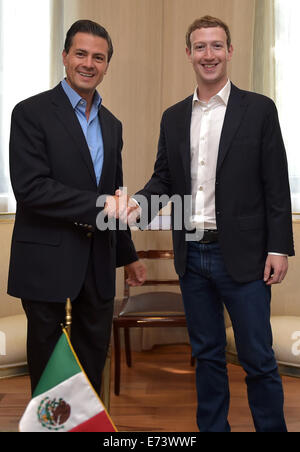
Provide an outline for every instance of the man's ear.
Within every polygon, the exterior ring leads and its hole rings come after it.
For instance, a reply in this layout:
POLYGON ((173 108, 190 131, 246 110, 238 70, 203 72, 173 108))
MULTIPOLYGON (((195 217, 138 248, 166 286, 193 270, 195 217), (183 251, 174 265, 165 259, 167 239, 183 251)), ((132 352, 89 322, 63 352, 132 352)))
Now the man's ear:
POLYGON ((186 54, 189 60, 190 62, 191 60, 191 51, 187 46, 186 49, 186 54))
POLYGON ((231 60, 233 55, 234 49, 232 45, 231 44, 228 50, 227 61, 230 61, 231 60))
POLYGON ((64 66, 65 66, 66 56, 67 58, 67 53, 64 49, 62 53, 62 58, 64 66))

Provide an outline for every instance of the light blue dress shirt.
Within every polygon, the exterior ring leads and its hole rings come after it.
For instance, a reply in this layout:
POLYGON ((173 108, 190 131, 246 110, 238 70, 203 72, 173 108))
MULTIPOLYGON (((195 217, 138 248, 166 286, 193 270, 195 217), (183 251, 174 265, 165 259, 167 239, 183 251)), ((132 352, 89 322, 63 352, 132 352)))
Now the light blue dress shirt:
POLYGON ((61 83, 63 89, 69 99, 79 121, 88 145, 93 163, 97 184, 98 186, 100 181, 103 165, 104 151, 101 127, 98 115, 102 100, 98 92, 96 90, 94 97, 89 119, 88 121, 85 114, 86 110, 86 101, 74 90, 71 87, 64 79, 61 83))

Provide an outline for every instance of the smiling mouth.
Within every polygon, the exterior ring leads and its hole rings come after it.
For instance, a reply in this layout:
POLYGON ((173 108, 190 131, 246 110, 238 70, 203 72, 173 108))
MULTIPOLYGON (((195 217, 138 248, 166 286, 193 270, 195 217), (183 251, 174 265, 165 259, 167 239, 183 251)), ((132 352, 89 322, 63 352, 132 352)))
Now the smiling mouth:
POLYGON ((83 77, 90 78, 94 77, 94 74, 90 74, 82 72, 79 72, 79 76, 80 75, 83 77))
POLYGON ((208 70, 214 69, 218 64, 218 63, 214 64, 202 64, 203 67, 208 70))

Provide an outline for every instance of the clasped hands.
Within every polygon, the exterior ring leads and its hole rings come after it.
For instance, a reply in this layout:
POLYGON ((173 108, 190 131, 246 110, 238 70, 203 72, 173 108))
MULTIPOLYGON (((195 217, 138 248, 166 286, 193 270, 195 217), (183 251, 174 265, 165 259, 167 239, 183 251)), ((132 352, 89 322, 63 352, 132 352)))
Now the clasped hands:
MULTIPOLYGON (((135 224, 140 215, 140 205, 127 195, 128 194, 120 189, 116 191, 114 196, 107 196, 105 205, 104 210, 109 218, 115 218, 120 220, 124 223, 130 225, 135 224)), ((145 282, 146 278, 146 269, 143 263, 138 260, 134 262, 125 266, 125 270, 127 278, 126 281, 129 286, 141 286, 145 282)))
POLYGON ((116 191, 114 196, 107 196, 105 205, 104 210, 109 218, 115 218, 120 220, 124 223, 130 225, 130 226, 136 223, 136 222, 140 216, 140 212, 141 210, 139 204, 133 199, 128 196, 127 193, 120 190, 116 190, 116 191))

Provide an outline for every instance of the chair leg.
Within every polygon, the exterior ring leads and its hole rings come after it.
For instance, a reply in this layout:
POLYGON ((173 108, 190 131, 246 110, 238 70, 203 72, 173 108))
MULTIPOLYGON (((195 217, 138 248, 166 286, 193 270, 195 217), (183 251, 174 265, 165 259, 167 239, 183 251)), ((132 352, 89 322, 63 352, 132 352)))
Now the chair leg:
POLYGON ((125 346, 126 362, 128 367, 131 367, 132 363, 131 356, 130 335, 130 333, 129 328, 126 328, 125 326, 124 330, 125 346))
POLYGON ((115 323, 113 324, 114 342, 114 346, 115 366, 115 374, 114 391, 117 396, 120 394, 120 362, 121 358, 120 349, 120 338, 119 329, 118 325, 115 323))

